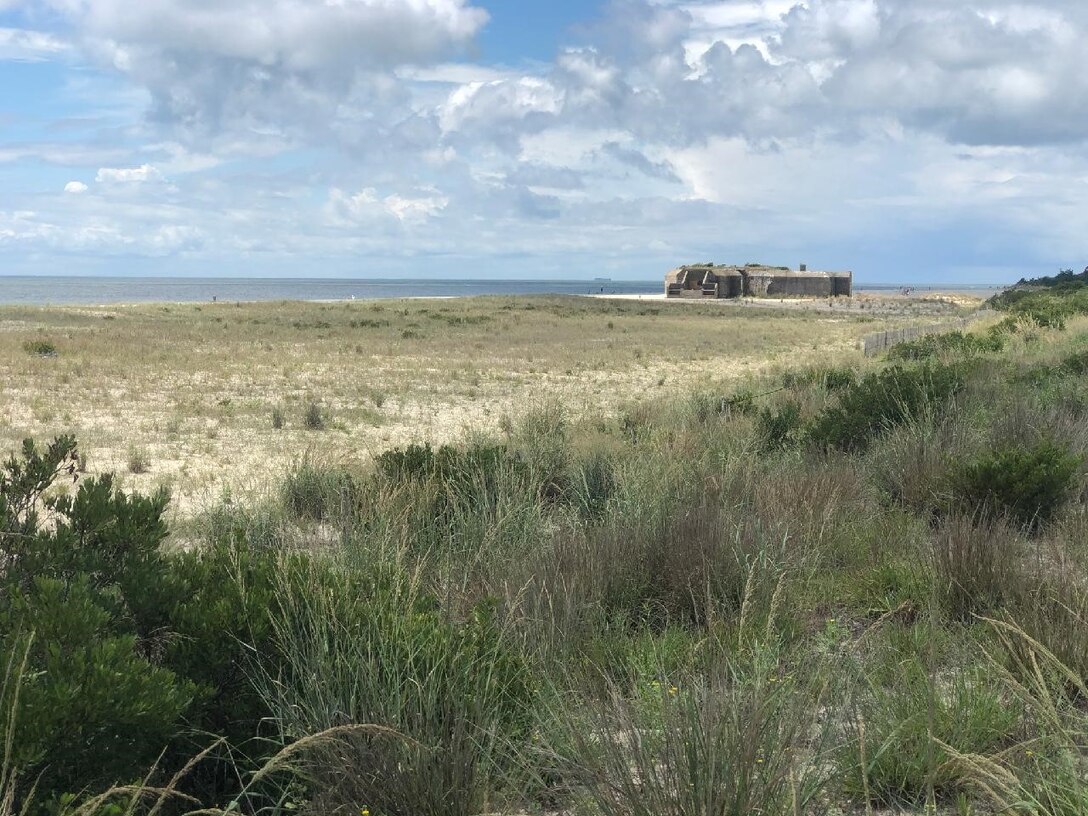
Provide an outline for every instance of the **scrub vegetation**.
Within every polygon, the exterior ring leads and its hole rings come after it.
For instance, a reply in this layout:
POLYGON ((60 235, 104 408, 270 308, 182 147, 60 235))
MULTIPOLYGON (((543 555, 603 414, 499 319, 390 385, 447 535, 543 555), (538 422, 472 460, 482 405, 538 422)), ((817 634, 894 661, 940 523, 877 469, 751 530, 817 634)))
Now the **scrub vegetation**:
MULTIPOLYGON (((106 473, 83 473, 75 438, 25 444, 0 470, 0 635, 4 665, 0 693, 0 811, 29 814, 257 814, 682 816, 899 812, 1077 814, 1088 811, 1084 745, 1088 744, 1088 586, 1088 481, 1087 318, 1073 308, 1060 326, 1035 319, 1074 295, 1039 286, 995 325, 941 344, 925 338, 885 360, 799 361, 726 388, 711 384, 649 395, 594 416, 570 409, 559 394, 498 425, 448 441, 411 440, 362 461, 313 454, 276 476, 280 488, 248 501, 226 497, 189 521, 190 547, 169 547, 168 492, 131 490, 106 473)), ((319 445, 336 445, 337 408, 323 395, 319 445)), ((282 397, 254 411, 254 422, 278 439, 267 417, 282 397)))

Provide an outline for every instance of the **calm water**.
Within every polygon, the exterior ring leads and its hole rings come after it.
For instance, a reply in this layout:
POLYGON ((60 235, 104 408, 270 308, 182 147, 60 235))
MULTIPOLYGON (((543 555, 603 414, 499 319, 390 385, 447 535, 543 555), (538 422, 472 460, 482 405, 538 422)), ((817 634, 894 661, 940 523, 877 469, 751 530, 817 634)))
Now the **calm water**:
MULTIPOLYGON (((429 280, 376 279, 360 280, 326 279, 282 279, 162 278, 0 276, 0 305, 110 304, 114 303, 236 301, 378 299, 428 296, 438 297, 482 295, 551 294, 659 294, 663 289, 660 281, 429 280)), ((915 294, 937 289, 964 291, 984 298, 1001 287, 943 286, 912 285, 915 294)), ((902 287, 892 285, 857 285, 856 291, 894 291, 902 287)))
POLYGON ((662 282, 647 281, 416 280, 270 279, 70 277, 10 277, 0 277, 0 304, 97 304, 151 302, 179 302, 230 301, 378 299, 428 296, 436 297, 483 295, 612 293, 617 294, 655 294, 662 291, 662 282))

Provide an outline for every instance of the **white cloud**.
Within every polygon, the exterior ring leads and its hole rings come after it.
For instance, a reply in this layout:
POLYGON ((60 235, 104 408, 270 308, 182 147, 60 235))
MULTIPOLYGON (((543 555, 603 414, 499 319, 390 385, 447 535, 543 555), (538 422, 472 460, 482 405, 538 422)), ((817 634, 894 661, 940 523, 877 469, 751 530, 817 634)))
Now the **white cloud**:
POLYGON ((157 168, 149 164, 144 164, 138 167, 124 168, 100 168, 96 175, 96 182, 104 184, 123 184, 142 183, 161 179, 161 174, 157 168))
MULTIPOLYGON (((39 61, 55 57, 69 51, 70 47, 68 43, 50 34, 38 31, 0 27, 0 60, 27 61, 39 61)), ((0 1, 0 11, 4 4, 0 1)))
POLYGON ((64 192, 70 194, 80 194, 84 193, 88 190, 88 186, 84 183, 79 181, 69 181, 64 188, 64 192))
POLYGON ((334 187, 331 191, 326 209, 331 222, 339 226, 355 226, 363 223, 384 220, 391 217, 402 224, 420 223, 441 213, 449 205, 449 199, 438 193, 412 197, 394 193, 382 198, 374 188, 365 188, 354 195, 334 187))

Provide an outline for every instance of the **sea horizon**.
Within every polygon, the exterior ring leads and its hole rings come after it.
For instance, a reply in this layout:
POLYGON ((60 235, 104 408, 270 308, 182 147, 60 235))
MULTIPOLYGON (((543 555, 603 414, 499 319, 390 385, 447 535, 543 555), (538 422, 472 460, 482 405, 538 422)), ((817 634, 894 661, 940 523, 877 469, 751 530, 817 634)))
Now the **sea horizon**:
MULTIPOLYGON (((31 305, 113 305, 143 303, 240 302, 294 300, 300 301, 377 300, 419 297, 454 297, 545 294, 584 295, 597 294, 650 295, 662 292, 662 281, 600 278, 570 279, 485 279, 319 278, 218 277, 25 275, 0 275, 0 306, 31 305)), ((855 292, 899 291, 908 288, 914 291, 997 292, 1008 284, 871 283, 855 282, 855 292)))

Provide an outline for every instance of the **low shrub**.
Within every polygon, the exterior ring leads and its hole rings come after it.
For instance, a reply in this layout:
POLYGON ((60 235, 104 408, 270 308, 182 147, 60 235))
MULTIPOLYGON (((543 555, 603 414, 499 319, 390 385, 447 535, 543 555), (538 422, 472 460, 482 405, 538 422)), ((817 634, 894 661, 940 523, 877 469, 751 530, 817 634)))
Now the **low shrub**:
POLYGON ((1005 341, 1001 334, 978 335, 956 331, 945 333, 937 333, 925 335, 915 340, 896 345, 888 353, 888 359, 903 361, 918 361, 930 359, 945 354, 969 355, 998 352, 1004 349, 1005 341))
POLYGON ((1081 463, 1077 456, 1050 442, 1045 442, 1033 447, 1013 445, 982 454, 973 460, 960 466, 952 476, 952 499, 971 513, 994 516, 1006 516, 1017 524, 1037 529, 1057 514, 1071 494, 1076 483, 1081 463))
POLYGON ((274 406, 271 413, 271 423, 273 428, 278 430, 284 428, 285 424, 285 413, 282 407, 278 406, 274 406))
POLYGON ((147 609, 142 598, 165 572, 160 547, 166 532, 162 519, 168 497, 161 492, 150 498, 130 496, 114 488, 111 476, 87 479, 71 494, 46 496, 58 477, 75 478, 75 440, 63 436, 41 451, 28 440, 20 456, 9 459, 0 474, 0 645, 9 656, 33 634, 20 696, 20 713, 5 740, 16 747, 11 762, 42 791, 69 791, 141 777, 176 730, 195 693, 192 684, 156 660, 158 621, 147 609))
POLYGON ((940 364, 928 364, 917 368, 892 367, 867 375, 857 383, 842 392, 836 405, 826 409, 815 419, 807 437, 817 445, 849 451, 857 451, 866 449, 873 438, 894 427, 937 410, 964 387, 964 378, 959 368, 940 364))

